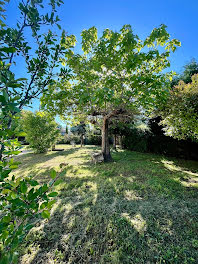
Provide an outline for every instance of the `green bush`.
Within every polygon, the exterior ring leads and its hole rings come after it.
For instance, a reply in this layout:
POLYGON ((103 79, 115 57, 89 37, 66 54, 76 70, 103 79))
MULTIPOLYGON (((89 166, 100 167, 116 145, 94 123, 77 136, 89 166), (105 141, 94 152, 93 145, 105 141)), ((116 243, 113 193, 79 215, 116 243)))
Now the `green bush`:
POLYGON ((90 134, 86 137, 85 142, 85 144, 90 145, 101 145, 102 141, 102 139, 101 135, 91 134, 90 134))
POLYGON ((131 128, 126 134, 123 138, 122 143, 123 147, 130 150, 142 152, 148 152, 160 154, 181 158, 189 159, 198 160, 198 152, 197 154, 198 143, 191 140, 190 139, 186 140, 180 140, 164 135, 163 126, 159 125, 160 123, 160 118, 150 119, 148 124, 149 128, 149 131, 137 128, 131 128))
POLYGON ((80 144, 80 136, 71 134, 72 135, 68 135, 60 136, 58 142, 57 140, 57 144, 70 144, 73 140, 76 144, 80 144))
POLYGON ((25 111, 22 115, 22 120, 23 128, 26 134, 26 140, 30 143, 30 147, 34 149, 38 153, 44 153, 53 145, 54 145, 60 135, 60 131, 59 131, 57 123, 46 113, 44 112, 39 112, 33 113, 29 111, 25 111))
POLYGON ((129 134, 128 135, 123 137, 122 144, 124 148, 129 149, 135 151, 143 152, 147 152, 148 148, 148 132, 146 132, 136 128, 134 128, 130 130, 129 134))

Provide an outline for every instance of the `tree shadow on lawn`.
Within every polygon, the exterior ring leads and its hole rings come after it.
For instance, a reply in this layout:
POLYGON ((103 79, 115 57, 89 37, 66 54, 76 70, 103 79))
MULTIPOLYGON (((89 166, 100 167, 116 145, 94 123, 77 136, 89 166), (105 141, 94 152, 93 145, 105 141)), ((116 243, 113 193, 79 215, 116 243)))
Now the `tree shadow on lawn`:
MULTIPOLYGON (((76 177, 78 170, 75 166, 69 168, 75 172, 75 175, 68 177, 67 172, 64 178, 65 184, 61 185, 59 191, 59 199, 49 221, 45 223, 38 232, 30 232, 26 244, 26 257, 30 261, 26 263, 84 263, 197 263, 198 257, 198 242, 196 233, 198 229, 198 192, 194 188, 190 191, 178 180, 180 171, 173 173, 164 167, 159 157, 154 157, 142 162, 131 162, 121 159, 116 155, 117 162, 106 164, 91 165, 81 168, 81 174, 76 177), (36 244, 38 252, 33 251, 36 244), (85 176, 83 170, 87 170, 85 176), (29 258, 34 255, 32 259, 29 258)), ((141 159, 140 155, 137 154, 137 159, 141 159)))

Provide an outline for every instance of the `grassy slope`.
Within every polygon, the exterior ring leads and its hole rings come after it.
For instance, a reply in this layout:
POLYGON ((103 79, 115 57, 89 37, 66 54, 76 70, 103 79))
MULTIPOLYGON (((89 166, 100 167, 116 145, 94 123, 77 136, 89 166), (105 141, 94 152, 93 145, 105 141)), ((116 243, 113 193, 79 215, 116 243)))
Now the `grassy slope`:
POLYGON ((78 148, 64 145, 65 151, 61 152, 50 152, 46 154, 26 154, 18 157, 19 160, 23 160, 23 165, 15 172, 19 175, 25 175, 30 174, 35 175, 43 182, 49 179, 49 169, 53 167, 57 169, 60 163, 65 162, 69 163, 65 170, 64 182, 58 186, 59 196, 49 221, 45 220, 41 225, 33 229, 24 243, 23 252, 21 263, 76 263, 144 263, 148 264, 155 263, 198 263, 198 163, 167 158, 161 156, 127 151, 121 151, 113 154, 114 162, 106 164, 100 164, 94 165, 89 162, 89 153, 93 151, 93 147, 78 148))

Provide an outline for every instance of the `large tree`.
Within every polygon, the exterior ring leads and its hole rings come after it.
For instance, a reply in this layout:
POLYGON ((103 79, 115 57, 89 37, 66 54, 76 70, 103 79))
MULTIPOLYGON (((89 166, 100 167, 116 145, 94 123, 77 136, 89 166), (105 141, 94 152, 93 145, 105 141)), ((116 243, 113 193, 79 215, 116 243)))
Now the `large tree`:
POLYGON ((158 28, 154 28, 150 35, 144 41, 135 35, 130 25, 124 25, 118 33, 106 28, 98 39, 97 29, 93 27, 87 30, 83 30, 81 34, 82 38, 82 52, 79 53, 72 49, 69 50, 63 63, 67 65, 63 73, 63 78, 56 83, 50 86, 43 99, 43 102, 48 110, 52 112, 67 115, 75 115, 79 116, 82 114, 89 116, 97 116, 103 120, 102 131, 102 150, 105 162, 111 160, 108 134, 109 120, 115 117, 124 116, 131 116, 138 109, 147 109, 148 112, 163 99, 166 93, 166 89, 170 86, 169 79, 172 73, 162 73, 163 70, 170 66, 169 58, 171 51, 175 51, 176 47, 180 45, 179 41, 175 39, 170 40, 170 36, 166 30, 166 26, 162 25, 158 28))

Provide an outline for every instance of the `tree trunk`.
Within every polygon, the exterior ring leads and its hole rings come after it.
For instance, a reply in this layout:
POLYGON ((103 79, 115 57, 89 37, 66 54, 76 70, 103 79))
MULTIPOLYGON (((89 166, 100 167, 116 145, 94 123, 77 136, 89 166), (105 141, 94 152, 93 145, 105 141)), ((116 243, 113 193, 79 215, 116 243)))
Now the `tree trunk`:
POLYGON ((123 136, 121 136, 120 139, 120 144, 122 149, 124 149, 123 142, 123 136))
POLYGON ((53 144, 52 147, 52 151, 55 151, 55 144, 53 144))
POLYGON ((80 136, 81 142, 81 148, 84 144, 84 139, 83 135, 80 136))
POLYGON ((102 134, 102 151, 105 163, 106 162, 111 161, 112 159, 110 152, 110 147, 109 143, 108 130, 109 121, 108 118, 104 117, 103 121, 102 134))
POLYGON ((116 152, 117 151, 116 146, 116 134, 114 134, 113 137, 113 148, 116 152))

